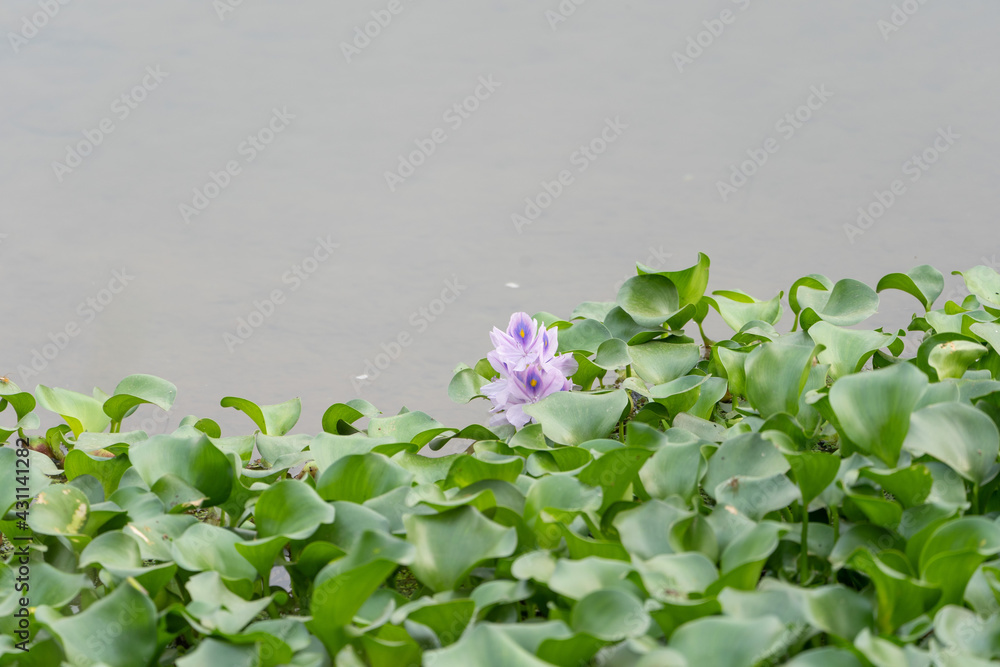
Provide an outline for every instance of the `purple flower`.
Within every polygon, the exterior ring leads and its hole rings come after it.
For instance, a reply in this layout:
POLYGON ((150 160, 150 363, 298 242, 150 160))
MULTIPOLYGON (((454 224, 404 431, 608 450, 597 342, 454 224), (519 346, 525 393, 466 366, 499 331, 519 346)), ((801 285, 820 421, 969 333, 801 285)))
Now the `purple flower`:
POLYGON ((541 353, 542 339, 538 336, 539 328, 537 321, 528 317, 526 313, 520 312, 512 315, 506 333, 495 327, 490 335, 496 349, 487 356, 491 364, 499 372, 524 370, 528 365, 538 358, 541 353))
POLYGON ((524 312, 512 314, 506 333, 495 328, 490 337, 496 349, 490 352, 487 357, 493 367, 501 375, 498 379, 482 387, 482 392, 492 403, 491 426, 510 423, 519 429, 533 419, 522 410, 524 405, 534 403, 557 391, 572 390, 573 384, 569 376, 576 372, 578 365, 571 355, 555 355, 558 345, 557 328, 545 329, 524 312))
MULTIPOLYGON (((542 331, 542 351, 538 362, 544 367, 549 367, 557 370, 567 377, 573 375, 578 369, 578 364, 571 354, 567 354, 555 356, 555 352, 558 347, 558 340, 557 342, 558 330, 555 326, 550 329, 542 331)), ((571 382, 567 389, 571 388, 571 382)))

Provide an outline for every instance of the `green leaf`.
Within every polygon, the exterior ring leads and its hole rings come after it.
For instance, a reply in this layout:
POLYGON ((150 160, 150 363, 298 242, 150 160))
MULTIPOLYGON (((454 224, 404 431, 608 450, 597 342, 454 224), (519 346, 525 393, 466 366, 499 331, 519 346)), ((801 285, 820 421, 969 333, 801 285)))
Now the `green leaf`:
POLYGON ((513 665, 528 667, 551 667, 551 663, 543 661, 524 649, 494 624, 483 623, 477 625, 458 642, 446 648, 424 652, 424 664, 440 667, 507 667, 513 665))
POLYGON ((988 348, 970 341, 952 340, 936 345, 931 349, 927 360, 929 365, 935 369, 940 380, 951 378, 957 379, 962 377, 970 366, 981 357, 988 352, 988 348))
POLYGON ((558 443, 569 445, 578 445, 586 441, 606 437, 618 422, 629 403, 628 396, 624 390, 616 390, 611 392, 592 394, 562 391, 554 393, 534 404, 524 406, 524 412, 538 420, 545 436, 558 443))
POLYGON ((594 362, 597 367, 607 370, 612 370, 624 367, 633 362, 630 355, 628 344, 624 341, 618 338, 611 338, 601 343, 597 350, 594 362))
POLYGON ((933 484, 933 477, 929 468, 924 465, 919 464, 895 470, 886 470, 868 467, 862 468, 859 472, 859 476, 875 481, 905 507, 915 507, 923 503, 929 497, 933 484))
POLYGON ((578 305, 572 312, 571 319, 586 318, 603 321, 609 311, 617 305, 613 302, 601 302, 585 301, 578 305))
POLYGON ((709 276, 710 260, 708 256, 699 252, 697 264, 682 270, 655 272, 641 264, 637 265, 638 274, 654 274, 668 278, 675 286, 678 293, 680 306, 684 307, 690 304, 697 304, 701 299, 707 287, 709 276))
POLYGON ((636 568, 640 575, 644 586, 652 598, 665 602, 676 600, 678 595, 701 594, 718 579, 718 572, 713 562, 704 553, 690 552, 678 554, 664 554, 636 564, 636 568))
POLYGON ((866 454, 873 454, 890 466, 895 466, 904 440, 910 428, 910 416, 928 385, 927 377, 912 364, 904 363, 873 371, 847 376, 834 383, 829 392, 830 405, 839 423, 842 436, 846 437, 854 447, 866 454))
MULTIPOLYGON (((195 628, 202 627, 201 632, 206 633, 211 629, 229 635, 236 635, 270 604, 273 596, 269 595, 258 599, 248 600, 230 590, 217 572, 207 571, 195 575, 186 581, 185 587, 192 601, 185 606, 186 615, 196 620, 195 628)), ((249 586, 245 595, 249 596, 249 586)))
MULTIPOLYGON (((872 491, 868 493, 861 493, 864 487, 845 490, 845 495, 853 505, 863 513, 873 524, 888 528, 895 528, 900 524, 903 508, 898 502, 884 498, 882 494, 872 491)), ((845 503, 845 508, 852 506, 845 503)))
POLYGON ((26 577, 21 571, 20 557, 11 557, 10 565, 0 562, 0 583, 5 584, 5 592, 0 594, 0 609, 10 609, 4 613, 13 616, 16 608, 20 606, 20 597, 27 597, 32 608, 45 605, 60 609, 70 604, 83 590, 92 588, 92 584, 88 577, 81 573, 72 574, 60 570, 45 562, 29 562, 29 573, 26 577), (6 606, 4 599, 8 590, 10 595, 6 606))
POLYGON ((247 414, 264 434, 276 436, 285 435, 297 422, 301 412, 301 400, 297 398, 280 404, 259 406, 248 399, 233 397, 224 397, 220 403, 222 407, 231 407, 247 414))
POLYGON ((64 470, 68 480, 72 480, 83 475, 91 475, 101 483, 105 496, 109 496, 115 491, 122 476, 131 464, 126 454, 122 454, 112 458, 104 458, 91 455, 75 449, 68 453, 64 461, 64 470))
MULTIPOLYGON (((4 412, 8 405, 12 407, 17 418, 6 426, 0 426, 0 443, 6 442, 9 436, 21 429, 26 430, 33 430, 39 428, 39 418, 32 412, 36 405, 35 399, 30 393, 21 391, 17 384, 3 377, 0 381, 0 413, 4 412)), ((10 419, 9 414, 4 416, 4 420, 10 419)))
POLYGON ((50 480, 43 471, 47 462, 50 474, 55 475, 59 472, 47 457, 37 452, 21 449, 17 451, 25 452, 28 456, 19 456, 13 447, 0 447, 0 473, 8 482, 0 485, 0 520, 13 507, 18 500, 26 500, 22 496, 26 496, 30 499, 50 485, 50 480), (28 465, 25 471, 25 460, 28 465), (16 480, 19 476, 22 480, 16 480), (23 462, 18 464, 18 460, 23 462))
MULTIPOLYGON (((193 427, 209 436, 211 438, 221 438, 221 428, 218 423, 213 420, 205 418, 195 420, 193 427)), ((181 425, 186 425, 182 420, 181 425)))
POLYGON ((819 290, 808 287, 800 288, 797 295, 799 303, 804 307, 800 315, 800 320, 804 329, 809 329, 812 325, 821 320, 837 326, 850 326, 862 322, 877 311, 879 303, 878 294, 867 285, 859 281, 851 279, 844 279, 837 282, 831 290, 819 290))
POLYGON ((325 412, 322 421, 325 432, 337 433, 336 426, 338 421, 342 420, 349 424, 351 424, 362 417, 374 417, 381 413, 376 407, 369 402, 362 399, 353 399, 343 403, 337 403, 330 406, 325 412), (327 426, 333 428, 333 430, 327 430, 327 426))
POLYGON ((174 560, 181 568, 193 572, 199 572, 208 570, 215 571, 226 579, 246 579, 252 581, 256 578, 257 573, 253 565, 236 550, 236 545, 244 543, 242 539, 230 530, 199 522, 191 526, 179 537, 172 542, 171 549, 174 560))
POLYGON ((987 323, 986 322, 973 324, 969 328, 972 333, 986 341, 992 347, 994 351, 1000 351, 1000 324, 994 323, 987 323))
POLYGON ((878 558, 865 549, 857 549, 848 560, 847 565, 868 577, 874 585, 876 596, 876 622, 880 631, 889 634, 903 624, 916 618, 932 607, 941 595, 940 589, 915 580, 885 564, 878 558))
POLYGON ((963 403, 936 403, 920 409, 911 415, 909 429, 903 445, 907 450, 917 456, 928 454, 948 465, 966 479, 980 486, 994 477, 998 467, 996 462, 1000 446, 1000 432, 994 422, 983 412, 963 403))
POLYGON ((938 608, 946 604, 962 604, 963 595, 973 574, 984 560, 1000 552, 1000 527, 984 517, 964 517, 945 523, 935 530, 925 543, 919 557, 919 569, 922 580, 941 589, 943 594, 937 604, 938 608))
POLYGON ((697 364, 701 357, 699 344, 693 343, 671 343, 663 341, 650 341, 637 345, 630 346, 628 350, 634 370, 642 379, 651 384, 662 384, 676 379, 687 374, 697 364))
POLYGON ((795 481, 801 492, 802 502, 806 507, 826 489, 836 478, 840 465, 840 457, 821 451, 810 451, 785 455, 791 467, 795 481))
POLYGON ((1000 308, 1000 275, 994 269, 980 265, 965 272, 953 271, 952 275, 962 275, 964 282, 971 293, 977 297, 981 304, 991 306, 995 308, 1000 308))
POLYGON ((595 511, 601 507, 602 489, 585 484, 575 477, 564 475, 549 475, 533 481, 526 495, 524 514, 525 522, 532 527, 539 519, 546 521, 550 520, 570 522, 578 512, 595 511))
POLYGON ((835 379, 858 372, 872 355, 879 349, 887 346, 894 340, 894 336, 875 331, 847 329, 820 320, 809 328, 809 336, 818 344, 825 347, 817 356, 820 363, 831 364, 831 378, 835 379))
POLYGON ((768 477, 750 477, 736 476, 727 482, 720 483, 713 492, 720 505, 733 507, 741 513, 753 520, 762 520, 768 513, 785 508, 801 498, 798 488, 783 474, 779 473, 768 477))
MULTIPOLYGON (((643 466, 639 473, 639 477, 646 492, 653 498, 665 499, 672 495, 677 495, 689 503, 698 491, 701 480, 707 469, 707 463, 701 449, 708 444, 694 437, 691 441, 682 444, 668 443, 661 446, 643 466)), ((630 431, 635 427, 634 423, 629 426, 630 431)))
POLYGON ((392 615, 392 623, 401 624, 406 620, 418 623, 431 629, 444 646, 453 644, 459 637, 472 618, 477 603, 470 599, 451 600, 437 603, 431 602, 431 598, 423 598, 401 608, 392 615))
POLYGON ((413 442, 418 435, 426 431, 445 428, 441 423, 421 411, 412 411, 399 414, 394 416, 370 419, 367 431, 369 436, 375 438, 381 438, 388 442, 413 442))
POLYGON ((782 296, 781 292, 775 297, 768 301, 760 301, 741 291, 735 290, 713 291, 714 298, 705 296, 705 301, 711 306, 717 310, 724 321, 735 331, 740 332, 749 322, 760 321, 773 325, 780 320, 782 313, 780 300, 782 296))
POLYGON ((60 388, 50 388, 39 384, 34 392, 39 405, 45 409, 60 415, 73 430, 74 435, 79 436, 83 431, 96 432, 101 432, 110 424, 110 418, 103 411, 103 402, 83 394, 60 388))
MULTIPOLYGON (((832 289, 834 282, 827 277, 821 274, 810 274, 795 281, 789 289, 789 305, 796 317, 796 323, 803 307, 799 302, 798 297, 798 290, 802 287, 807 287, 815 290, 826 291, 832 289)), ((793 325, 793 331, 797 328, 793 325)))
POLYGON ((600 322, 592 319, 585 319, 574 323, 570 328, 559 331, 558 342, 558 353, 566 353, 570 351, 581 351, 589 353, 595 353, 601 344, 612 337, 606 326, 600 322))
POLYGON ((926 311, 930 310, 934 302, 944 290, 944 278, 940 271, 929 265, 921 265, 906 273, 891 273, 882 277, 875 288, 878 293, 886 289, 894 289, 903 291, 915 297, 924 306, 926 311))
POLYGON ((83 536, 89 513, 89 503, 83 492, 69 485, 56 485, 39 493, 28 516, 28 524, 33 532, 47 535, 73 537, 83 536))
POLYGON ((654 499, 640 504, 638 507, 621 512, 614 517, 613 524, 619 534, 623 546, 633 555, 643 559, 650 559, 658 555, 674 553, 674 548, 670 545, 669 532, 674 523, 693 516, 692 513, 663 501, 654 499))
POLYGON ((482 397, 481 388, 490 381, 478 374, 475 370, 466 367, 457 371, 453 376, 448 387, 448 396, 454 403, 465 404, 475 398, 482 397))
POLYGON ((104 402, 103 410, 114 422, 120 422, 140 404, 147 403, 155 405, 167 413, 172 406, 177 392, 176 386, 166 380, 151 375, 137 374, 128 376, 119 382, 111 397, 104 402))
POLYGON ((730 482, 734 477, 747 478, 767 478, 789 471, 790 464, 774 444, 757 433, 744 433, 732 437, 725 441, 708 461, 707 471, 703 483, 706 492, 714 497, 715 490, 721 485, 730 482))
POLYGON ((571 625, 575 631, 588 634, 606 641, 619 641, 631 637, 638 637, 644 634, 650 625, 651 620, 642 603, 635 595, 622 590, 602 589, 590 593, 577 602, 573 609, 571 617, 571 625))
POLYGON ((517 534, 515 528, 505 528, 487 519, 474 508, 464 506, 434 515, 423 515, 407 514, 402 518, 407 533, 406 540, 416 547, 416 558, 410 567, 414 574, 423 584, 436 591, 451 590, 465 578, 475 565, 488 559, 505 557, 512 554, 517 544, 517 534))
POLYGON ((318 493, 305 483, 297 480, 282 480, 272 485, 257 499, 254 511, 254 517, 259 538, 281 535, 293 539, 304 539, 312 535, 321 524, 333 523, 335 516, 334 507, 323 500, 318 493))
POLYGON ((73 664, 90 664, 99 663, 112 667, 132 667, 150 664, 157 652, 156 609, 151 599, 132 582, 127 582, 83 611, 63 618, 50 607, 38 607, 35 618, 52 633, 62 646, 68 660, 73 664))
POLYGON ((601 507, 598 511, 602 513, 618 500, 632 500, 631 486, 639 470, 654 453, 645 449, 630 447, 612 450, 605 453, 587 465, 577 476, 580 481, 588 485, 601 487, 603 500, 601 507))
POLYGON ((316 491, 323 500, 345 500, 359 504, 399 487, 410 487, 414 475, 382 454, 369 453, 342 457, 325 469, 316 481, 316 491))
POLYGON ((776 342, 758 346, 746 358, 747 395, 748 401, 765 418, 778 413, 797 414, 799 409, 799 398, 811 371, 813 358, 816 352, 816 345, 804 335, 793 334, 776 342))
POLYGON ((658 327, 680 308, 680 299, 677 288, 669 278, 659 274, 648 274, 633 276, 623 284, 617 295, 617 303, 638 325, 649 327, 658 327))
POLYGON ((711 379, 710 376, 686 375, 666 383, 654 386, 645 392, 644 387, 633 378, 629 378, 623 383, 624 387, 641 394, 645 393, 658 404, 663 406, 671 418, 694 407, 699 400, 702 386, 711 379))
POLYGON ((233 465, 229 458, 213 445, 205 434, 190 427, 185 427, 170 435, 156 435, 130 448, 129 457, 134 468, 148 487, 152 489, 156 483, 168 475, 172 475, 174 479, 199 492, 205 499, 200 507, 207 507, 220 504, 226 501, 233 489, 234 479, 233 465))
POLYGON ((559 559, 547 581, 548 587, 554 592, 573 600, 579 600, 593 592, 605 589, 618 589, 630 592, 639 592, 635 585, 624 577, 633 571, 633 566, 627 562, 596 557, 587 557, 579 560, 559 559))
MULTIPOLYGON (((749 589, 755 586, 759 578, 760 567, 777 547, 780 535, 787 531, 787 527, 771 522, 760 522, 748 531, 741 534, 726 545, 722 552, 720 562, 720 570, 723 575, 738 571, 746 566, 753 566, 755 573, 747 579, 750 583, 749 589)), ((725 583, 724 579, 719 582, 725 583)))
POLYGON ((793 657, 789 662, 785 663, 785 667, 863 667, 862 663, 848 650, 828 646, 805 651, 793 657))
POLYGON ((144 567, 139 546, 136 541, 119 531, 114 531, 101 534, 86 546, 80 555, 79 566, 97 565, 110 574, 110 578, 102 574, 102 579, 109 584, 118 585, 123 581, 131 577, 151 596, 155 596, 173 577, 178 567, 173 562, 144 567))
POLYGON ((745 365, 749 353, 729 348, 720 344, 713 347, 712 353, 724 370, 730 392, 735 396, 746 397, 746 376, 745 365))
POLYGON ((721 617, 711 617, 694 620, 679 627, 670 638, 670 647, 684 655, 690 665, 724 665, 728 667, 754 667, 763 656, 770 655, 770 651, 782 638, 786 631, 785 627, 774 615, 755 619, 745 620, 721 617))
POLYGON ((493 454, 489 452, 483 452, 470 456, 459 456, 451 464, 446 474, 445 488, 458 487, 467 487, 480 481, 490 479, 501 480, 514 483, 524 468, 525 460, 518 456, 509 456, 493 454))
POLYGON ((972 663, 970 667, 976 667, 980 664, 995 664, 986 660, 992 657, 996 657, 995 638, 1000 631, 1000 618, 995 613, 989 616, 979 616, 970 610, 955 606, 947 606, 940 610, 934 618, 934 637, 942 643, 946 649, 943 653, 952 654, 962 651, 967 652, 965 659, 950 664, 941 663, 947 667, 970 664, 969 659, 977 657, 984 661, 980 663, 972 663))
POLYGON ((235 543, 233 548, 250 563, 263 580, 268 580, 278 554, 288 542, 288 538, 279 535, 268 538, 235 543))
POLYGON ((176 663, 178 667, 218 667, 222 665, 260 665, 260 650, 255 644, 234 644, 211 638, 207 638, 198 644, 194 650, 177 659, 176 663))

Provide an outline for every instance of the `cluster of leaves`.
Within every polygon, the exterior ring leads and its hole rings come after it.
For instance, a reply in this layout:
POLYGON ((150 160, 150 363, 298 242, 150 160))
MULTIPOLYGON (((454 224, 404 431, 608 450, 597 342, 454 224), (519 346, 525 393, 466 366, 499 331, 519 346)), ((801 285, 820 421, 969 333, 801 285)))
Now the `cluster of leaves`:
MULTIPOLYGON (((299 418, 299 400, 267 407, 233 396, 221 402, 247 414, 258 427, 253 435, 224 437, 213 421, 188 416, 171 435, 122 430, 122 423, 144 402, 169 410, 176 388, 160 378, 130 375, 108 397, 38 386, 33 394, 0 382, 0 437, 37 431, 36 403, 66 422, 30 439, 30 472, 19 471, 13 442, 0 449, 0 530, 9 546, 29 544, 30 590, 15 592, 22 571, 15 555, 0 565, 0 665, 198 665, 403 666, 611 665, 625 667, 786 664, 798 667, 976 667, 1000 660, 1000 275, 984 266, 962 274, 970 296, 935 309, 945 278, 931 266, 885 276, 874 290, 860 282, 809 275, 790 286, 791 332, 778 333, 783 294, 762 302, 738 290, 707 294, 709 259, 702 254, 694 267, 670 273, 640 269, 611 303, 583 303, 567 321, 543 312, 535 317, 559 329, 560 353, 575 354, 580 391, 558 392, 525 409, 538 422, 522 429, 448 428, 420 411, 384 416, 363 400, 330 406, 319 435, 288 434, 299 418), (888 288, 917 297, 924 311, 897 333, 859 328, 888 288), (734 332, 728 340, 708 341, 701 325, 713 309, 734 332), (468 452, 433 458, 417 454, 455 438, 474 442, 468 452), (18 617, 22 597, 29 598, 29 636, 19 648, 18 617), (915 356, 903 355, 908 335, 921 338, 915 356), (16 488, 28 487, 31 508, 17 505, 16 488), (701 342, 684 334, 693 321, 701 342)), ((493 372, 483 360, 457 369, 448 391, 457 402, 475 399, 493 372)))

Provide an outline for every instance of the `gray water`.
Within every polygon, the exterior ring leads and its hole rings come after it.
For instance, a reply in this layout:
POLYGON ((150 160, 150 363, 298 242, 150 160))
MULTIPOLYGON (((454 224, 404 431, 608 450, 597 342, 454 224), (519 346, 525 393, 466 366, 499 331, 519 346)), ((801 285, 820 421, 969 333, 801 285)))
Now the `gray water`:
MULTIPOLYGON (((747 0, 715 2, 426 0, 346 2, 238 0, 149 2, 4 0, 0 8, 0 203, 0 264, 3 278, 1 372, 32 391, 36 384, 110 392, 122 376, 141 371, 168 378, 180 388, 175 408, 164 422, 145 409, 132 425, 161 433, 190 413, 219 420, 228 434, 252 430, 247 418, 218 405, 224 395, 274 404, 299 395, 305 407, 297 431, 316 432, 326 406, 360 396, 391 415, 405 405, 457 426, 486 419, 486 404, 452 405, 445 390, 457 362, 473 363, 489 350, 488 332, 518 310, 568 315, 583 300, 610 300, 637 260, 663 270, 690 266, 702 250, 713 260, 711 289, 742 289, 766 299, 809 272, 876 282, 882 274, 929 262, 946 272, 997 261, 999 7, 995 2, 840 0, 835 3, 747 0), (879 197, 890 204, 863 229, 855 226, 860 206, 879 213, 879 197), (388 178, 419 146, 414 168, 388 178), (526 197, 545 206, 527 212, 526 197)), ((884 295, 878 320, 904 327, 916 302, 900 293, 884 295)))

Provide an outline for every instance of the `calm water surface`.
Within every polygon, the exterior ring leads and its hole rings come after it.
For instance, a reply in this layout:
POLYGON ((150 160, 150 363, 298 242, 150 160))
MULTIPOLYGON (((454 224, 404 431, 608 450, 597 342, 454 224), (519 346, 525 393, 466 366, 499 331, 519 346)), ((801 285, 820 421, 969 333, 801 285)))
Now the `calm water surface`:
MULTIPOLYGON (((139 371, 167 377, 180 387, 176 406, 165 423, 145 425, 154 433, 173 427, 185 414, 213 417, 230 433, 250 431, 246 417, 218 406, 221 397, 236 394, 267 404, 302 397, 301 431, 316 433, 325 407, 360 395, 390 414, 405 406, 456 425, 485 420, 486 405, 453 406, 445 389, 457 362, 473 363, 489 349, 488 331, 518 309, 567 315, 583 300, 611 300, 637 261, 663 268, 688 267, 702 250, 713 258, 712 289, 741 289, 768 299, 807 272, 868 281, 927 262, 947 272, 998 261, 999 5, 983 0, 899 4, 883 0, 658 2, 589 0, 564 17, 559 2, 439 1, 298 2, 174 0, 168 3, 69 2, 47 17, 36 1, 6 0, 0 7, 0 146, 0 264, 3 278, 1 371, 31 390, 37 384, 110 392, 121 377, 139 371), (856 228, 860 206, 873 216, 856 228)), ((888 293, 877 321, 904 326, 915 301, 888 293)))

